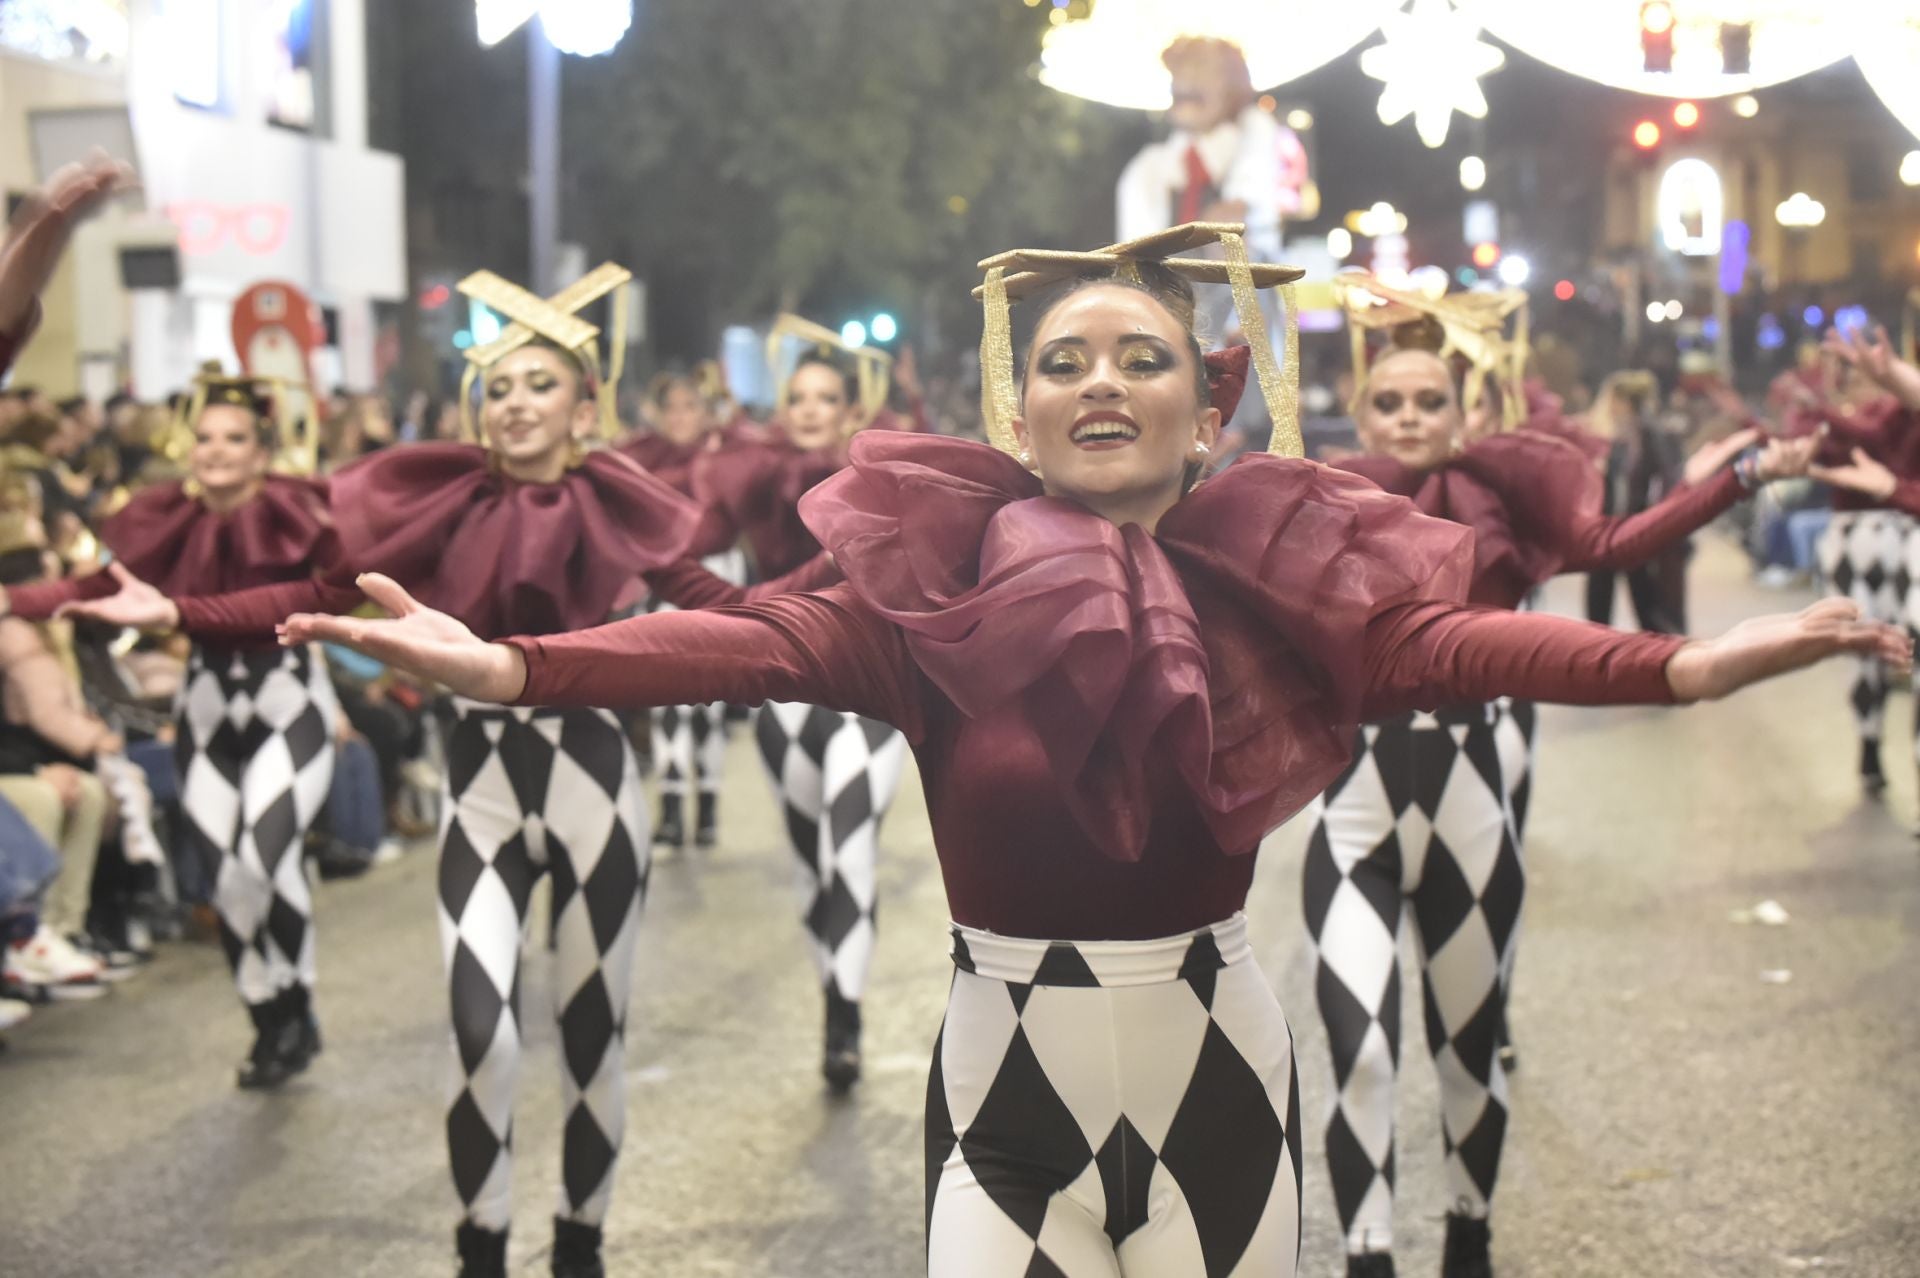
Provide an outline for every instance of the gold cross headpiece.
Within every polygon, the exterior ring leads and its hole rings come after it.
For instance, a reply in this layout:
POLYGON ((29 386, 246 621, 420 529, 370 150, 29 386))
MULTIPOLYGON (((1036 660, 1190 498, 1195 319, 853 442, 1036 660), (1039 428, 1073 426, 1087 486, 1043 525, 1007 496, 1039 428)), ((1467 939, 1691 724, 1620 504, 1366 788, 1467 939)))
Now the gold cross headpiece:
POLYGON ((478 378, 503 357, 535 340, 544 340, 573 355, 595 390, 603 439, 612 440, 619 434, 616 395, 624 364, 629 318, 623 286, 633 278, 630 270, 608 261, 546 300, 492 272, 478 271, 457 282, 458 292, 480 301, 511 321, 494 341, 468 348, 460 398, 462 426, 470 439, 484 443, 474 416, 473 390, 478 378), (610 294, 610 338, 604 367, 599 346, 600 328, 580 317, 579 311, 610 294))
POLYGON ((1356 396, 1367 378, 1367 333, 1385 331, 1392 346, 1430 349, 1444 359, 1458 354, 1469 366, 1462 393, 1462 409, 1470 410, 1479 403, 1489 378, 1501 390, 1504 428, 1517 427, 1525 416, 1524 381, 1530 350, 1527 296, 1521 289, 1453 293, 1438 298, 1385 284, 1367 271, 1350 271, 1336 277, 1335 286, 1348 318, 1356 396))
POLYGON ((154 450, 173 463, 184 464, 194 442, 194 430, 203 411, 211 404, 240 406, 275 424, 278 445, 272 465, 277 472, 311 476, 318 467, 318 433, 310 396, 295 396, 293 384, 279 377, 226 374, 218 361, 207 361, 193 379, 191 390, 167 425, 162 438, 154 442, 154 450), (304 399, 304 410, 293 406, 304 399))
POLYGON ((784 407, 795 366, 789 357, 794 344, 826 354, 843 354, 852 360, 857 379, 860 419, 859 425, 864 426, 885 402, 891 383, 892 355, 885 351, 871 346, 854 347, 847 344, 837 332, 793 314, 781 313, 769 329, 766 344, 766 359, 776 378, 775 406, 784 407))
POLYGON ((1232 288, 1236 313, 1274 426, 1268 451, 1287 456, 1304 456, 1298 409, 1298 326, 1292 286, 1305 272, 1293 266, 1249 262, 1244 241, 1245 224, 1195 222, 1086 253, 1024 249, 1003 253, 979 262, 986 281, 973 291, 986 310, 981 350, 983 412, 990 442, 1007 453, 1018 452, 1010 424, 1017 413, 1009 302, 1063 281, 1103 272, 1137 279, 1139 262, 1154 261, 1196 283, 1226 283, 1232 288), (1285 321, 1284 371, 1274 357, 1256 289, 1280 286, 1285 321), (1173 255, 1216 243, 1225 250, 1224 259, 1173 255))

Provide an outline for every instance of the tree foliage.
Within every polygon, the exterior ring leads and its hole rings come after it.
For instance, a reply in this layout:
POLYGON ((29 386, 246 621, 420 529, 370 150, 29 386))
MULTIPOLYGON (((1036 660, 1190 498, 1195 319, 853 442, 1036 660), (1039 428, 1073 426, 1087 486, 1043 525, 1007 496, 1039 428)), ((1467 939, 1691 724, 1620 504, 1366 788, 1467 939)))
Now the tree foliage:
POLYGON ((1098 240, 1111 230, 1112 181, 1149 124, 1048 90, 1034 77, 1045 11, 1008 0, 643 0, 634 31, 612 57, 566 66, 567 235, 632 263, 657 285, 687 294, 661 300, 682 331, 662 336, 683 348, 704 349, 719 324, 789 308, 821 318, 884 307, 965 343, 978 329, 968 297, 979 257, 1019 244, 1074 246, 1098 240))

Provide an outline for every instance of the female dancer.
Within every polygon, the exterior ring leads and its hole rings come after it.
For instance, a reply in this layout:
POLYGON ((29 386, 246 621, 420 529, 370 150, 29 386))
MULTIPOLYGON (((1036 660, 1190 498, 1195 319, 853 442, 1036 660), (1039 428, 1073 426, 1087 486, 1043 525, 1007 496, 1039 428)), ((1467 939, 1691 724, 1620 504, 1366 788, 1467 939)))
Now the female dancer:
MULTIPOLYGON (((455 1235, 465 1275, 504 1273, 512 1184, 512 1109, 523 1045, 517 1000, 519 959, 533 886, 551 873, 555 995, 566 1118, 552 1271, 558 1275, 600 1275, 600 1236, 624 1129, 624 1034, 635 934, 650 865, 646 825, 633 752, 617 719, 604 708, 504 707, 462 698, 446 747, 439 873, 439 922, 449 981, 456 1069, 446 1130, 453 1179, 465 1213, 455 1235)), ((331 477, 331 504, 345 564, 407 582, 420 596, 480 634, 557 633, 602 621, 634 574, 688 607, 739 598, 739 592, 680 560, 699 520, 696 507, 621 455, 581 447, 612 399, 596 360, 598 329, 570 313, 604 296, 627 277, 618 267, 603 267, 548 304, 485 272, 459 286, 517 321, 495 343, 468 353, 483 389, 484 444, 419 444, 375 454, 331 477)), ((179 626, 201 638, 254 631, 302 608, 352 609, 363 599, 349 572, 223 597, 168 599, 123 572, 121 595, 74 609, 117 624, 179 626)))
MULTIPOLYGON (((1368 722, 1351 766, 1325 793, 1308 846, 1303 903, 1317 958, 1316 996, 1332 1049, 1337 1095, 1325 1147, 1353 1275, 1390 1275, 1393 1180, 1393 1095, 1401 1017, 1396 942, 1404 906, 1411 907, 1421 954, 1429 1043, 1441 1081, 1449 1211, 1444 1274, 1461 1278, 1489 1273, 1487 1214, 1498 1170, 1507 1112, 1505 1071, 1498 1062, 1509 966, 1524 884, 1521 844, 1514 823, 1513 764, 1501 756, 1500 707, 1478 700, 1368 722)), ((1586 456, 1559 440, 1525 429, 1459 446, 1463 416, 1450 368, 1431 351, 1401 347, 1376 360, 1359 397, 1357 421, 1367 456, 1343 464, 1428 513, 1475 530, 1470 602, 1510 609, 1556 572, 1630 567, 1683 538, 1767 480, 1803 471, 1813 443, 1771 445, 1637 516, 1602 517, 1598 474, 1586 456)))
MULTIPOLYGON (((717 841, 717 809, 727 736, 724 703, 659 707, 651 713, 652 751, 660 773, 660 818, 653 835, 654 844, 678 847, 685 845, 687 813, 694 812, 694 841, 697 847, 712 847, 717 841)), ((620 443, 618 449, 685 496, 693 497, 692 469, 699 457, 720 444, 711 404, 691 374, 667 374, 655 379, 649 390, 654 428, 620 443)), ((723 530, 718 538, 692 548, 706 569, 730 583, 745 582, 745 559, 723 530)), ((648 610, 671 610, 674 605, 656 593, 649 598, 648 610)))
MULTIPOLYGON (((270 625, 195 644, 176 706, 175 756, 186 839, 213 876, 213 904, 235 985, 255 1027, 255 1042, 237 1072, 241 1088, 273 1088, 307 1067, 321 1045, 311 1000, 316 968, 312 894, 303 856, 304 835, 326 802, 332 776, 337 703, 326 667, 315 649, 275 647, 270 625)), ((267 387, 248 379, 202 374, 182 423, 190 423, 189 479, 146 487, 101 527, 101 539, 123 569, 173 594, 218 593, 278 582, 303 581, 338 558, 323 487, 311 480, 267 473, 277 447, 267 387)), ((106 596, 116 588, 116 575, 104 573, 16 588, 0 597, 0 607, 26 620, 44 620, 63 604, 106 596)))
MULTIPOLYGON (((1211 377, 1190 329, 1191 292, 1151 259, 1218 235, 1220 227, 1186 227, 1095 254, 1013 254, 988 262, 987 411, 994 438, 1021 450, 1034 471, 980 444, 899 433, 865 433, 852 444, 852 466, 807 498, 803 511, 846 575, 846 584, 718 612, 646 616, 576 634, 490 644, 381 577, 364 585, 396 620, 291 617, 283 641, 338 640, 480 698, 548 704, 648 704, 699 691, 726 700, 804 699, 899 723, 919 757, 952 912, 955 979, 928 1090, 929 1268, 935 1276, 1293 1274, 1299 1235, 1297 1105, 1288 1028, 1251 954, 1241 913, 1259 840, 1345 767, 1359 722, 1404 708, 1518 693, 1577 702, 1697 701, 1840 651, 1906 652, 1905 638, 1831 601, 1798 616, 1750 622, 1716 642, 1613 633, 1578 622, 1458 606, 1468 584, 1472 537, 1355 478, 1298 460, 1256 455, 1188 491, 1239 388, 1211 377), (1129 273, 1080 287, 1039 316, 1022 399, 1015 394, 1003 299, 1034 281, 1119 264, 1129 273)), ((1231 227, 1235 292, 1289 273, 1250 266, 1231 227)), ((1276 373, 1262 376, 1296 453, 1298 434, 1276 373)), ((1174 269, 1218 282, 1221 262, 1177 260, 1174 269)), ((1264 334, 1242 306, 1257 365, 1264 334)))
MULTIPOLYGON (((756 740, 783 808, 789 843, 803 871, 803 920, 823 990, 825 1016, 822 1074, 834 1092, 847 1092, 860 1077, 861 1006, 875 945, 878 832, 895 795, 905 763, 906 743, 894 726, 876 719, 799 701, 769 701, 756 716, 756 740)), ((871 356, 865 351, 830 353, 816 345, 802 353, 781 389, 780 435, 764 443, 707 455, 695 462, 696 489, 744 538, 763 578, 795 569, 819 553, 819 543, 799 517, 801 495, 845 465, 847 438, 884 410, 875 395, 861 396, 862 376, 844 360, 871 356)), ((884 368, 866 376, 867 383, 885 389, 884 368)))
MULTIPOLYGON (((1780 379, 1791 395, 1786 408, 1786 433, 1793 437, 1824 426, 1830 435, 1819 457, 1824 466, 1846 472, 1857 452, 1900 480, 1920 477, 1920 369, 1895 357, 1883 329, 1872 335, 1829 333, 1824 345, 1829 377, 1811 379, 1833 385, 1830 396, 1808 388, 1808 378, 1797 374, 1780 379)), ((1914 625, 1909 595, 1920 560, 1920 524, 1910 512, 1851 483, 1836 483, 1831 519, 1816 548, 1822 576, 1830 593, 1856 602, 1866 615, 1894 624, 1914 625)), ((1859 774, 1868 795, 1882 794, 1886 785, 1881 746, 1888 682, 1886 668, 1876 660, 1858 660, 1849 698, 1860 742, 1859 774)), ((1920 736, 1916 737, 1916 757, 1920 759, 1920 736)))

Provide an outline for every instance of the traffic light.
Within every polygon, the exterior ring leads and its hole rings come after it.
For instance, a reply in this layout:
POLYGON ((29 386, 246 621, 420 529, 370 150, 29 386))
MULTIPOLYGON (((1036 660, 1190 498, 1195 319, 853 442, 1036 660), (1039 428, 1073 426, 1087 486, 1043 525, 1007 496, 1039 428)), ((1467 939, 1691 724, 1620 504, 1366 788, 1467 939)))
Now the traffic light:
POLYGON ((1675 12, 1671 0, 1645 0, 1640 9, 1640 33, 1644 70, 1651 73, 1670 73, 1673 69, 1675 12))

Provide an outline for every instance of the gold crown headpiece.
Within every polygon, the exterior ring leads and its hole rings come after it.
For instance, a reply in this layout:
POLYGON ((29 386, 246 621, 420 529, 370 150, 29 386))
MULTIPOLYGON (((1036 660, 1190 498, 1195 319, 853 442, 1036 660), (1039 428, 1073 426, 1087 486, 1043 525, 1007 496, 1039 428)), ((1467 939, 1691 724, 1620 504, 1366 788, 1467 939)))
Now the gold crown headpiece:
POLYGON ((769 328, 766 343, 766 359, 775 376, 775 405, 784 407, 797 359, 807 351, 850 358, 857 379, 860 425, 865 425, 885 402, 891 383, 892 355, 885 351, 871 346, 854 347, 846 343, 836 331, 793 314, 781 313, 769 328))
POLYGON ((278 377, 226 374, 217 360, 204 362, 159 440, 154 441, 153 450, 171 462, 183 465, 194 443, 194 429, 202 412, 210 405, 240 406, 275 424, 278 444, 273 461, 275 471, 310 476, 318 467, 317 427, 311 408, 311 396, 294 396, 292 384, 278 377), (295 409, 295 400, 303 400, 310 407, 295 409))
POLYGON ((474 388, 478 378, 504 356, 535 340, 544 340, 574 356, 594 388, 602 437, 610 442, 620 434, 616 397, 625 359, 629 319, 625 286, 633 278, 630 270, 608 261, 546 300, 492 272, 478 271, 457 282, 457 290, 505 316, 511 322, 494 341, 467 349, 460 399, 462 429, 469 439, 484 443, 474 413, 474 388), (604 367, 599 344, 601 330, 577 313, 610 294, 610 334, 604 367))
POLYGON ((1429 349, 1444 359, 1457 355, 1468 364, 1461 404, 1468 411, 1479 403, 1489 378, 1501 390, 1504 428, 1512 429, 1525 417, 1524 376, 1530 353, 1527 295, 1519 289, 1448 294, 1438 298, 1388 285, 1366 271, 1349 271, 1336 276, 1335 288, 1348 318, 1356 396, 1368 375, 1367 333, 1386 331, 1393 347, 1429 349))
POLYGON ((1138 280, 1138 263, 1152 261, 1196 283, 1229 284, 1236 312, 1273 425, 1268 451, 1297 458, 1304 455, 1298 408, 1298 324, 1292 285, 1305 274, 1299 267, 1248 261, 1243 224, 1194 222, 1090 252, 1018 249, 980 261, 986 280, 973 291, 986 312, 981 347, 982 403, 989 441, 1009 454, 1018 452, 1010 424, 1018 412, 1011 334, 1010 302, 1061 282, 1101 271, 1138 280), (1284 371, 1274 357, 1256 290, 1275 286, 1281 289, 1284 312, 1284 371), (1224 259, 1179 257, 1174 254, 1216 243, 1224 248, 1224 259))

